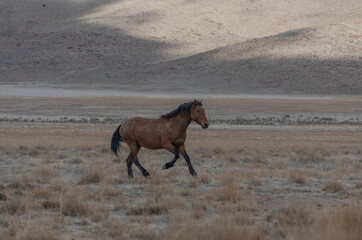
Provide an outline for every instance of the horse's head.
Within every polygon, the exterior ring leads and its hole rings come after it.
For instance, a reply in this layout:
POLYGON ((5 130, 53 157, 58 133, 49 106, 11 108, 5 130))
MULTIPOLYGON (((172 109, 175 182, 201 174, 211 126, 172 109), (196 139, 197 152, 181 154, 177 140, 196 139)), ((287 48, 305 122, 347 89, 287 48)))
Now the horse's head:
POLYGON ((202 101, 199 102, 195 99, 193 104, 190 110, 191 119, 197 123, 202 126, 203 130, 204 129, 208 128, 209 124, 205 114, 205 110, 202 105, 202 101))

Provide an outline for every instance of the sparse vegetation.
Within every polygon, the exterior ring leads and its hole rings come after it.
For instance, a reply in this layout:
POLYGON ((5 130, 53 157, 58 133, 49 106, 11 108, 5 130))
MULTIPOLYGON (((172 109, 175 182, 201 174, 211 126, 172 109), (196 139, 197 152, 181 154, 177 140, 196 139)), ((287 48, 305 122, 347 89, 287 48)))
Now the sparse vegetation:
POLYGON ((93 166, 86 170, 85 171, 81 177, 79 181, 79 184, 85 184, 98 183, 103 179, 105 174, 104 173, 99 167, 93 166))
POLYGON ((22 199, 16 199, 14 200, 9 200, 2 203, 0 208, 0 212, 1 214, 20 215, 24 214, 26 210, 26 202, 22 199))
POLYGON ((193 240, 200 239, 208 239, 212 240, 223 239, 237 239, 254 240, 258 240, 263 238, 265 234, 265 229, 261 226, 256 225, 254 226, 243 226, 238 224, 231 219, 225 218, 221 218, 216 220, 215 220, 208 224, 197 223, 191 224, 186 224, 186 226, 181 227, 176 225, 174 226, 170 226, 165 232, 163 238, 166 239, 178 239, 176 240, 189 239, 193 240))
POLYGON ((135 208, 131 209, 127 212, 125 213, 128 215, 148 215, 146 216, 153 215, 159 215, 166 214, 168 211, 167 207, 163 206, 155 205, 151 206, 143 207, 139 208, 135 208))
POLYGON ((308 210, 301 208, 284 208, 280 209, 277 209, 269 215, 267 217, 267 221, 271 222, 274 226, 279 228, 281 229, 289 227, 307 228, 313 224, 313 219, 310 212, 308 210))
POLYGON ((226 175, 224 178, 223 183, 221 189, 216 191, 215 195, 217 200, 222 201, 229 201, 235 203, 240 200, 242 196, 242 191, 241 193, 240 187, 238 183, 232 176, 226 175))
POLYGON ((94 211, 94 207, 90 205, 86 199, 82 199, 83 196, 78 196, 80 195, 75 192, 71 194, 62 199, 62 213, 64 216, 81 217, 86 217, 92 215, 94 211))
MULTIPOLYGON (((216 130, 205 132, 191 130, 188 136, 191 144, 189 154, 198 173, 198 178, 189 177, 186 163, 180 158, 172 169, 162 170, 162 165, 173 157, 168 152, 140 150, 139 159, 151 173, 151 179, 145 179, 134 165, 135 180, 128 180, 125 162, 128 152, 123 149, 120 154, 120 162, 113 162, 114 156, 103 143, 108 139, 107 130, 113 130, 113 126, 102 125, 99 131, 81 139, 70 139, 61 135, 57 137, 58 142, 67 139, 59 145, 36 142, 18 147, 2 145, 0 149, 4 156, 0 166, 1 192, 8 197, 0 199, 0 239, 59 239, 64 234, 70 232, 72 238, 95 237, 93 228, 102 228, 97 237, 108 239, 130 238, 145 239, 204 239, 317 239, 338 239, 328 233, 334 231, 335 236, 346 236, 350 239, 357 239, 359 219, 357 208, 340 208, 359 196, 361 187, 358 173, 361 168, 358 158, 358 132, 348 136, 349 146, 345 146, 344 137, 339 132, 334 135, 334 141, 315 147, 313 142, 330 139, 330 135, 321 136, 312 132, 300 132, 246 131, 216 130), (208 143, 204 144, 198 139, 205 139, 204 133, 208 134, 208 143), (303 201, 293 201, 304 196, 314 196, 303 201), (38 221, 44 222, 44 218, 50 219, 43 226, 37 225, 38 221), (220 141, 220 138, 233 138, 233 142, 220 141), (282 141, 276 141, 276 133, 282 141)), ((94 125, 81 125, 85 134, 89 132, 88 126, 94 125)), ((53 134, 53 130, 46 132, 41 134, 53 134)))
POLYGON ((321 239, 328 239, 335 240, 342 239, 357 240, 361 239, 362 233, 362 211, 360 206, 350 206, 346 207, 343 207, 334 211, 328 212, 321 215, 315 217, 316 225, 315 229, 313 231, 309 231, 304 238, 299 239, 310 239, 314 240, 321 239))
POLYGON ((336 193, 342 191, 344 189, 344 185, 343 184, 339 182, 334 180, 332 180, 328 181, 325 185, 325 191, 331 193, 336 193))
POLYGON ((302 184, 306 183, 308 173, 307 172, 305 169, 292 169, 290 170, 289 171, 289 180, 298 184, 302 184))

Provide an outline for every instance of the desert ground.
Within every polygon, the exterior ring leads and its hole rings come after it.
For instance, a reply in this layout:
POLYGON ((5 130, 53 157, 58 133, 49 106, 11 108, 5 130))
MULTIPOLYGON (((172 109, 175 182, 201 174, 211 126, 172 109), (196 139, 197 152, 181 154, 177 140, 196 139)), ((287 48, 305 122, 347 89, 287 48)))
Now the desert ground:
POLYGON ((1 239, 205 239, 360 239, 361 234, 362 158, 361 98, 355 97, 351 98, 245 99, 207 99, 203 101, 211 125, 206 131, 194 123, 190 125, 186 146, 198 176, 194 179, 189 173, 185 162, 181 157, 173 168, 162 170, 162 166, 173 158, 167 150, 153 150, 141 149, 139 158, 144 167, 152 174, 150 179, 144 178, 138 169, 134 167, 135 179, 128 179, 125 160, 129 152, 126 144, 122 143, 119 159, 110 150, 111 136, 119 123, 132 116, 139 116, 155 118, 172 110, 188 99, 133 97, 83 97, 44 98, 3 97, 1 103, 2 115, 14 116, 0 119, 0 168, 2 201, 0 211, 1 239), (247 118, 241 117, 246 113, 252 114, 247 118))
POLYGON ((232 1, 200 0, 139 1, 131 0, 1 0, 0 5, 0 240, 115 239, 293 239, 338 239, 361 240, 362 233, 362 0, 279 0, 271 1, 249 0, 232 1), (172 169, 162 170, 162 166, 174 157, 165 150, 149 150, 142 148, 139 155, 140 163, 152 174, 150 179, 145 179, 137 168, 133 167, 134 179, 128 178, 125 160, 129 152, 126 144, 122 143, 119 158, 110 151, 111 137, 117 126, 132 117, 156 118, 175 109, 178 105, 195 99, 202 99, 210 125, 207 130, 192 122, 187 132, 186 147, 198 177, 191 177, 184 159, 180 158, 172 169))

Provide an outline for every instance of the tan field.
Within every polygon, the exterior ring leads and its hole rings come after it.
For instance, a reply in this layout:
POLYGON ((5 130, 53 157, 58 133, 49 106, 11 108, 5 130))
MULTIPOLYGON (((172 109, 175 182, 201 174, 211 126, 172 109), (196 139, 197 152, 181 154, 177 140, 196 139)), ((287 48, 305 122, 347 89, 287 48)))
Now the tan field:
MULTIPOLYGON (((151 174, 151 179, 145 179, 137 168, 133 166, 135 179, 128 180, 125 160, 129 151, 123 142, 119 159, 109 150, 111 137, 118 124, 112 121, 94 123, 89 119, 83 123, 75 122, 75 119, 62 117, 57 124, 52 117, 62 111, 69 116, 82 115, 82 103, 99 119, 107 110, 117 107, 126 116, 143 112, 151 118, 173 109, 185 99, 109 98, 77 99, 67 98, 51 99, 39 98, 35 99, 3 98, 1 103, 23 115, 22 119, 2 119, 0 126, 0 168, 1 184, 0 219, 1 239, 221 239, 342 239, 359 239, 361 235, 362 160, 361 155, 362 133, 360 123, 310 124, 299 125, 286 122, 261 125, 215 123, 205 131, 195 124, 190 125, 186 146, 198 176, 194 178, 189 174, 185 160, 179 159, 174 168, 162 171, 162 166, 173 158, 166 150, 141 150, 139 156, 140 162, 151 174), (43 110, 43 117, 38 119, 35 114, 45 102, 53 108, 43 110)), ((210 122, 232 108, 235 115, 242 115, 242 106, 249 104, 254 110, 258 109, 259 116, 279 113, 303 115, 318 112, 322 106, 330 116, 342 111, 345 116, 360 116, 357 97, 350 102, 346 99, 330 99, 339 103, 330 108, 326 107, 324 99, 285 100, 281 99, 218 99, 203 100, 210 122)))

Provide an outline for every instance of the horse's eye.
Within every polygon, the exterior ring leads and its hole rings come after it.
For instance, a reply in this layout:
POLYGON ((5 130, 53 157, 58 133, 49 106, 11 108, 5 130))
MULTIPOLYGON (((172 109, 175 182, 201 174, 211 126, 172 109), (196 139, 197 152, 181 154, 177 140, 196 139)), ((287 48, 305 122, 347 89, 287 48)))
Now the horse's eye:
POLYGON ((196 110, 196 112, 199 112, 199 110, 196 110))

